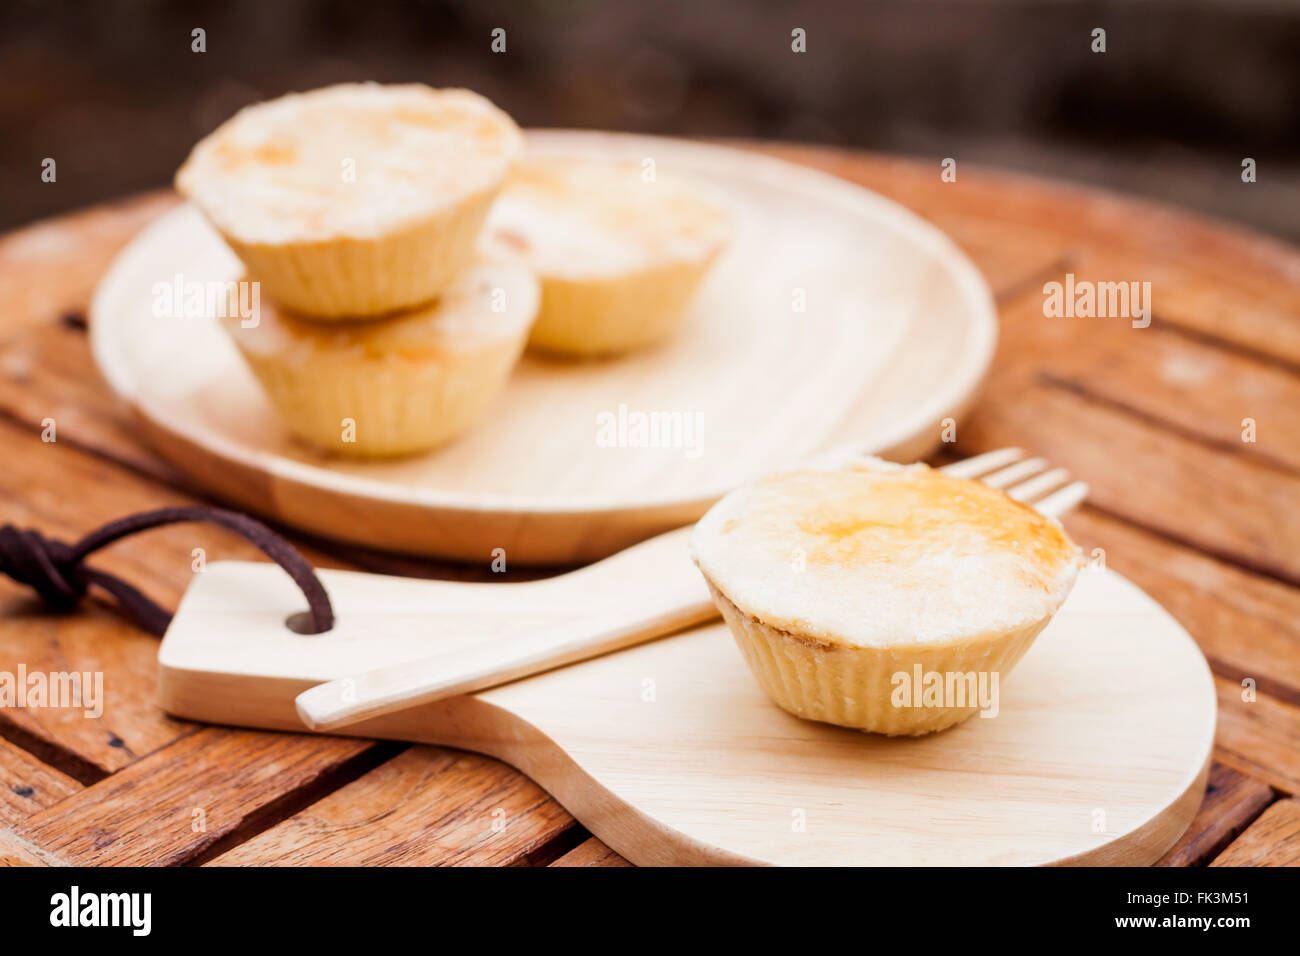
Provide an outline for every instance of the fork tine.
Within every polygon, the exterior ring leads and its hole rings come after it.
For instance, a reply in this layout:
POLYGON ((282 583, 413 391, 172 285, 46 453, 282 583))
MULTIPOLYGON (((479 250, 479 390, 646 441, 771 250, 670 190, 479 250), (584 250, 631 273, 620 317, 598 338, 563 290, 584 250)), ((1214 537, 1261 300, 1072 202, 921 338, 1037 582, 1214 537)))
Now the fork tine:
POLYGON ((1011 485, 1016 484, 1041 472, 1049 467, 1048 462, 1043 458, 1032 458, 1015 464, 979 479, 994 488, 1005 488, 1011 485))
POLYGON ((1024 454, 1022 448, 1008 447, 978 455, 944 466, 939 469, 947 474, 960 478, 973 479, 1001 468, 1022 458, 1024 454))
POLYGON ((1067 512, 1071 510, 1086 498, 1089 490, 1087 483, 1080 481, 1076 481, 1032 505, 1042 513, 1055 518, 1059 518, 1067 512))
POLYGON ((1024 482, 1007 489, 1006 493, 1015 500, 1029 502, 1070 481, 1069 471, 1063 468, 1055 468, 1034 477, 1024 482))

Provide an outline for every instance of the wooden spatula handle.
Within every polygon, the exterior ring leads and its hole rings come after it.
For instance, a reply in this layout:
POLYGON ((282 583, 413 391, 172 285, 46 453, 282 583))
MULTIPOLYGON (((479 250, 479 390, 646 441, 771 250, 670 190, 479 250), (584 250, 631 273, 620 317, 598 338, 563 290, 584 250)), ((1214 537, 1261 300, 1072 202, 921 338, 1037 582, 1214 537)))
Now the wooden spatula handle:
POLYGON ((318 685, 297 696, 296 709, 306 725, 315 731, 333 729, 408 707, 482 689, 643 642, 711 619, 717 613, 700 575, 689 560, 686 541, 689 529, 680 529, 652 539, 572 574, 573 581, 591 583, 590 608, 564 623, 543 625, 534 635, 469 644, 425 659, 385 667, 318 685), (616 572, 622 587, 601 589, 600 582, 610 580, 606 571, 616 572))

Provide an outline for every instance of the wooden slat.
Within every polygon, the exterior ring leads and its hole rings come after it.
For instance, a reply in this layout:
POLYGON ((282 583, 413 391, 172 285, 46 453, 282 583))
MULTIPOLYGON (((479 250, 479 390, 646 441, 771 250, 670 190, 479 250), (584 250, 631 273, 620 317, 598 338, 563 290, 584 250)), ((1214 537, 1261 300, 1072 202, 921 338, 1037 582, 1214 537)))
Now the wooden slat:
POLYGON ((1044 262, 1064 255, 1067 265, 1093 262, 1108 278, 1150 281, 1160 289, 1155 308, 1166 320, 1245 349, 1300 365, 1300 288, 1295 281, 1298 256, 1293 247, 1223 222, 1190 215, 1168 206, 1027 177, 989 171, 959 163, 957 182, 943 184, 938 177, 938 156, 929 164, 798 146, 778 148, 779 155, 816 166, 879 191, 927 217, 954 237, 994 235, 1004 230, 1036 248, 1049 251, 1046 258, 1028 259, 1021 250, 1022 261, 1044 262))
POLYGON ((1274 800, 1274 792, 1266 784, 1217 763, 1212 766, 1204 801, 1185 834, 1158 862, 1158 866, 1202 866, 1213 858, 1245 829, 1274 800))
POLYGON ((157 640, 125 624, 105 610, 90 607, 75 616, 52 616, 33 598, 10 582, 0 582, 0 614, 6 625, 0 628, 0 659, 24 663, 29 672, 87 671, 103 673, 104 715, 99 719, 85 718, 80 711, 55 708, 0 710, 0 732, 83 783, 92 783, 183 734, 190 726, 161 714, 153 704, 157 640))
POLYGON ((1209 865, 1214 866, 1300 866, 1300 800, 1286 799, 1272 805, 1236 840, 1209 865))
POLYGON ((189 862, 219 841, 258 827, 266 817, 297 801, 307 802, 333 786, 333 780, 365 765, 378 744, 366 740, 261 733, 218 728, 198 730, 29 819, 14 830, 21 839, 74 865, 172 865, 189 862))
POLYGON ((61 865, 61 861, 41 853, 23 841, 10 831, 0 829, 0 867, 26 867, 56 865, 61 865))
POLYGON ((632 865, 598 839, 591 837, 555 861, 551 866, 566 867, 606 867, 610 866, 627 867, 632 865))
POLYGON ((940 181, 938 160, 928 169, 913 163, 878 157, 866 159, 859 154, 827 149, 783 145, 762 147, 761 151, 822 170, 894 198, 941 227, 971 257, 998 298, 1010 297, 1063 262, 1071 254, 1072 239, 1033 221, 1000 222, 980 213, 984 206, 980 199, 989 188, 986 178, 960 175, 954 184, 940 181))
POLYGON ((811 147, 783 146, 764 149, 868 186, 922 214, 962 242, 966 236, 1007 234, 1016 237, 1016 256, 1040 266, 1064 253, 1067 263, 1095 262, 1110 278, 1146 280, 1161 288, 1155 309, 1168 320, 1247 349, 1300 364, 1300 288, 1295 281, 1298 257, 1294 247, 1221 221, 1190 215, 1169 206, 1015 174, 1000 173, 959 162, 957 182, 940 182, 938 155, 929 163, 811 147), (1034 249, 1048 250, 1046 257, 1034 258, 1034 249))
POLYGON ((0 828, 23 821, 40 810, 51 807, 80 790, 81 786, 77 781, 38 760, 30 754, 4 740, 0 740, 0 828))
POLYGON ((1300 582, 1300 553, 1292 543, 1300 539, 1300 478, 1239 456, 1231 456, 1193 440, 1152 426, 1123 412, 1064 390, 1037 383, 1019 385, 991 384, 989 400, 980 406, 958 433, 958 453, 972 454, 1008 445, 1026 447, 1090 482, 1089 503, 1115 516, 1224 559, 1292 583, 1300 582))
MULTIPOLYGON (((1045 316, 1042 286, 1026 288, 1019 298, 1003 303, 1000 313, 1001 334, 989 392, 1003 401, 1027 385, 1045 380, 1146 420, 1157 427, 1193 437, 1235 455, 1244 455, 1293 474, 1300 472, 1300 437, 1291 425, 1290 410, 1300 406, 1300 371, 1192 338, 1157 310, 1149 327, 1135 330, 1129 319, 1045 316), (1255 420, 1255 442, 1244 442, 1242 420, 1255 420)), ((1109 277, 1087 263, 1077 267, 1081 281, 1109 277)), ((1051 276, 1055 282, 1064 279, 1061 271, 1051 276)), ((1158 309, 1157 288, 1150 293, 1158 309)))
POLYGON ((1216 677, 1219 706, 1215 759, 1243 773, 1257 778, 1290 795, 1300 794, 1300 748, 1295 745, 1300 739, 1300 708, 1257 692, 1253 701, 1243 701, 1243 687, 1236 682, 1216 677))
POLYGON ((410 749, 297 814, 213 860, 212 865, 505 865, 513 863, 575 826, 572 817, 528 779, 491 758, 420 745, 410 749))
MULTIPOLYGON (((0 499, 5 501, 6 519, 14 524, 39 528, 47 536, 73 540, 98 525, 131 512, 198 503, 198 499, 119 466, 116 462, 84 452, 64 440, 60 429, 58 442, 43 443, 37 433, 0 419, 0 460, 6 463, 0 471, 0 499)), ((193 523, 166 527, 128 538, 95 555, 91 560, 106 570, 121 574, 161 601, 175 602, 194 574, 192 549, 203 548, 208 561, 224 558, 254 560, 262 553, 241 537, 218 526, 193 523)), ((304 554, 312 560, 330 566, 340 566, 329 555, 305 547, 304 554)))
POLYGON ((51 854, 44 853, 17 835, 12 828, 41 810, 56 806, 82 789, 81 784, 7 741, 0 738, 0 867, 19 867, 56 865, 62 862, 51 854))
POLYGON ((121 462, 131 470, 178 487, 186 483, 178 471, 144 447, 116 399, 109 396, 91 357, 85 329, 68 325, 55 313, 11 332, 0 344, 0 416, 40 435, 48 418, 54 420, 57 438, 66 445, 94 452, 96 457, 121 462))
POLYGON ((0 300, 7 306, 0 322, 0 346, 8 340, 11 334, 29 324, 45 322, 66 313, 82 313, 100 277, 121 247, 143 227, 177 202, 173 193, 168 191, 151 193, 43 221, 0 238, 0 300))
POLYGON ((1068 263, 1071 250, 1064 241, 1018 224, 1011 226, 992 224, 961 218, 947 219, 940 213, 938 218, 948 234, 971 259, 984 276, 998 303, 1013 300, 1027 289, 1040 288, 1042 283, 1068 263))
POLYGON ((1288 281, 1278 276, 1262 276, 1238 255, 1229 255, 1219 262, 1206 257, 1180 258, 1152 248, 1125 250, 1122 256, 1113 249, 1102 247, 1090 251, 1087 265, 1076 274, 1081 277, 1087 273, 1117 281, 1151 281, 1155 314, 1164 322, 1217 343, 1296 368, 1300 366, 1300 298, 1294 276, 1288 281))

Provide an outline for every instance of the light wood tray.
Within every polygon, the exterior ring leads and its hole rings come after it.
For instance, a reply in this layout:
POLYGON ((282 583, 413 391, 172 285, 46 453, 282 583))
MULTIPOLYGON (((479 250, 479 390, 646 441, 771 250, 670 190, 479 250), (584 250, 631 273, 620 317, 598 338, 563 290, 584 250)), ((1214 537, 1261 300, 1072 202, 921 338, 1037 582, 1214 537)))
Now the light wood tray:
MULTIPOLYGON (((973 718, 946 732, 919 738, 885 738, 800 720, 779 709, 760 691, 724 625, 708 625, 482 692, 372 719, 345 732, 447 745, 497 756, 536 780, 598 837, 633 862, 644 864, 1147 864, 1159 858, 1185 830, 1201 801, 1214 737, 1216 701, 1210 672, 1197 646, 1174 619, 1131 583, 1112 571, 1087 569, 1057 616, 1001 685, 998 716, 973 718)), ((211 722, 301 731, 293 698, 315 683, 490 640, 508 641, 559 623, 645 606, 667 594, 675 605, 708 595, 680 542, 678 555, 659 555, 650 571, 630 552, 560 577, 520 584, 471 584, 412 580, 342 571, 320 572, 339 614, 336 629, 319 637, 294 634, 282 622, 304 604, 289 578, 273 564, 213 563, 190 586, 160 650, 159 703, 171 714, 211 722)))
POLYGON ((166 214, 127 246, 103 280, 90 307, 93 355, 111 386, 133 409, 143 436, 188 475, 235 504, 314 533, 383 549, 488 562, 498 547, 515 563, 578 562, 604 556, 650 535, 694 521, 719 496, 741 482, 815 453, 846 448, 915 460, 939 444, 941 419, 963 413, 992 357, 996 326, 992 297, 976 269, 943 234, 889 200, 819 172, 735 149, 657 138, 611 134, 550 131, 529 133, 529 149, 545 153, 610 155, 655 163, 657 172, 689 176, 715 193, 734 213, 736 236, 695 301, 680 334, 662 349, 609 362, 569 363, 526 357, 483 423, 444 450, 400 462, 358 463, 325 458, 292 441, 214 319, 155 318, 152 311, 155 283, 234 278, 239 263, 191 206, 166 214), (599 447, 597 415, 630 411, 699 414, 703 425, 699 450, 599 447))

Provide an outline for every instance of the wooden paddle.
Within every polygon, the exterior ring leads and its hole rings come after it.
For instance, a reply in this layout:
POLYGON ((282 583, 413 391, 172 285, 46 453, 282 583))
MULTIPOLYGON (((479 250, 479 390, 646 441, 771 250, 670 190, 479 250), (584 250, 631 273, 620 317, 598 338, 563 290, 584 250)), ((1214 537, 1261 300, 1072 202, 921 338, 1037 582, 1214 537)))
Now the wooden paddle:
MULTIPOLYGON (((644 642, 707 620, 717 615, 702 580, 687 556, 688 527, 661 535, 597 564, 593 569, 616 561, 625 565, 626 598, 615 602, 592 600, 593 612, 588 618, 565 619, 521 638, 517 633, 499 640, 478 641, 417 661, 399 663, 321 684, 297 696, 296 708, 304 723, 313 730, 333 729, 406 708, 502 684, 512 680, 644 642), (653 577, 654 588, 642 586, 653 577)), ((1082 482, 1071 483, 1064 469, 1051 469, 1042 458, 1023 459, 1023 451, 1009 447, 946 466, 948 472, 1005 488, 1018 500, 1032 501, 1044 514, 1060 515, 1083 499, 1087 489, 1082 482)), ((533 586, 564 586, 568 574, 533 586)), ((509 604, 509 592, 501 590, 502 603, 509 604)))

